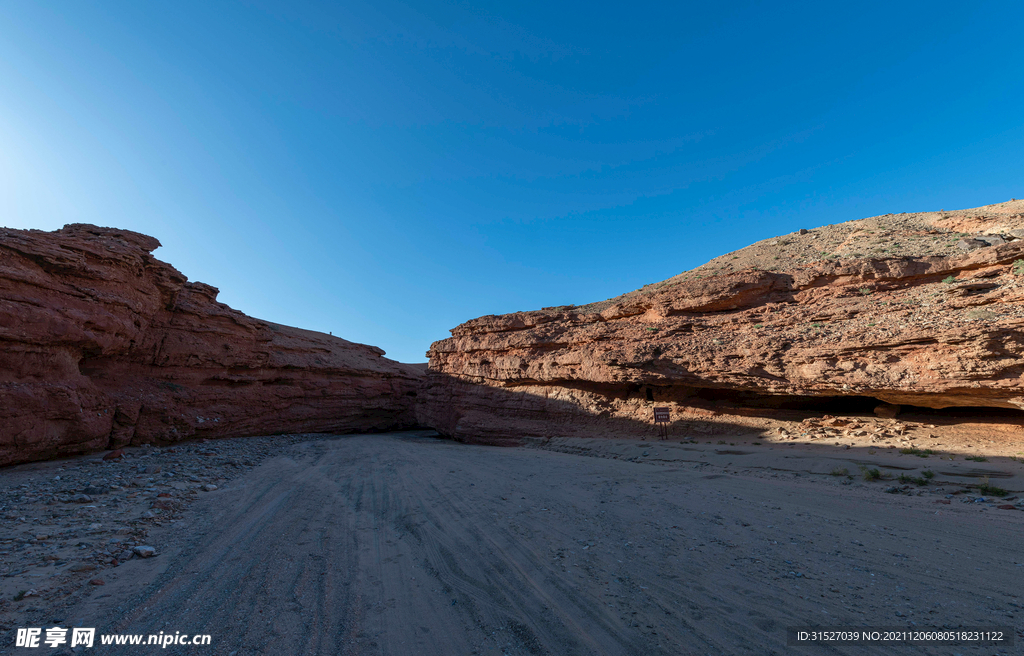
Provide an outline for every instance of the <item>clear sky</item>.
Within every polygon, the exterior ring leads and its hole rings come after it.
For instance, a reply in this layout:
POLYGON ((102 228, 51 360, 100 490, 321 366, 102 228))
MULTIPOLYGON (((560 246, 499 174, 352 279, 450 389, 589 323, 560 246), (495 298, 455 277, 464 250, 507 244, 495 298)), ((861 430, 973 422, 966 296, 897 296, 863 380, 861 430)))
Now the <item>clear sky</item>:
POLYGON ((661 280, 754 241, 799 229, 884 213, 974 207, 1024 195, 1024 3, 1014 2, 471 2, 152 2, 5 0, 0 9, 0 226, 51 230, 75 221, 126 228, 157 236, 164 245, 156 253, 189 277, 221 288, 221 300, 253 316, 377 345, 398 361, 421 362, 430 343, 461 322, 481 315, 600 300, 661 280))

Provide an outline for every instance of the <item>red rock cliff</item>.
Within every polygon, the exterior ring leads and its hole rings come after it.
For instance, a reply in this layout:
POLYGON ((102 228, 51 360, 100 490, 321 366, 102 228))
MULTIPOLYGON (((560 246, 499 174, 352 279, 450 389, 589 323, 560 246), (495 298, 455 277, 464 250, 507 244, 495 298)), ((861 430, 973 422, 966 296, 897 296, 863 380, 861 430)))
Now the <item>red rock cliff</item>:
POLYGON ((699 416, 716 406, 700 399, 757 397, 762 405, 794 398, 855 397, 934 408, 958 405, 1024 409, 1024 203, 1018 201, 974 210, 876 217, 792 234, 759 243, 658 284, 600 303, 478 318, 461 325, 431 347, 426 402, 419 408, 420 420, 458 439, 494 441, 516 436, 594 435, 649 424, 652 404, 672 406, 674 418, 699 416))
POLYGON ((156 239, 133 232, 75 224, 54 232, 0 229, 0 465, 147 442, 171 442, 185 438, 260 435, 282 432, 361 431, 409 427, 415 424, 413 406, 421 374, 416 368, 386 359, 380 349, 317 333, 256 320, 215 301, 219 290, 201 283, 190 283, 179 271, 150 255, 160 244, 156 239))

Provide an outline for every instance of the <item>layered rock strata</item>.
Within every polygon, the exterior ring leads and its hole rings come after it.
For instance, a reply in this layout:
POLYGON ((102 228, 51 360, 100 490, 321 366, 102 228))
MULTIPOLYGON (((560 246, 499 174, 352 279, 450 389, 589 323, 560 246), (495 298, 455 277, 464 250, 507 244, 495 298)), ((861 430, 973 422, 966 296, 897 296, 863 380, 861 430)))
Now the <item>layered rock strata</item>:
POLYGON ((420 420, 457 439, 491 441, 512 437, 615 433, 651 425, 651 405, 672 406, 674 422, 715 415, 716 403, 725 397, 755 407, 785 406, 799 400, 885 402, 935 408, 966 406, 1024 409, 1024 203, 1017 201, 973 210, 878 217, 794 233, 755 244, 661 283, 601 303, 482 317, 456 327, 449 338, 431 345, 426 401, 419 408, 420 420))
POLYGON ((380 349, 321 334, 254 319, 216 301, 218 290, 206 284, 188 282, 185 276, 150 253, 160 245, 156 239, 133 232, 86 225, 71 225, 54 232, 0 229, 0 465, 143 443, 167 443, 187 438, 262 435, 286 432, 360 431, 405 428, 415 425, 414 402, 422 371, 387 359, 380 349))

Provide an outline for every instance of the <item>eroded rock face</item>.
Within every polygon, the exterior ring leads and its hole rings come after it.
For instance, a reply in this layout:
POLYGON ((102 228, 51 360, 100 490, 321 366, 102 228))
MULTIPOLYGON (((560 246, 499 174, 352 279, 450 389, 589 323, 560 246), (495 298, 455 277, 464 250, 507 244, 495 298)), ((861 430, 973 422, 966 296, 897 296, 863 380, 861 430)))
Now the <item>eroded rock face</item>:
POLYGON ((317 333, 256 320, 216 301, 217 289, 201 283, 189 283, 181 273, 150 255, 160 245, 156 239, 133 232, 78 224, 53 232, 0 229, 0 465, 149 442, 164 443, 188 438, 263 435, 281 432, 360 431, 405 428, 415 425, 413 406, 422 371, 387 359, 380 349, 317 333))
POLYGON ((714 403, 701 402, 717 393, 753 397, 763 406, 796 398, 850 397, 935 408, 964 406, 1024 409, 1024 261, 1024 243, 1012 232, 1024 226, 1024 204, 947 213, 877 217, 768 240, 663 282, 603 303, 484 317, 464 323, 431 347, 426 401, 419 410, 421 420, 458 439, 492 441, 507 436, 599 435, 635 423, 650 425, 651 405, 670 405, 676 418, 714 414, 714 403), (962 226, 969 226, 981 245, 965 253, 957 244, 966 236, 962 226))

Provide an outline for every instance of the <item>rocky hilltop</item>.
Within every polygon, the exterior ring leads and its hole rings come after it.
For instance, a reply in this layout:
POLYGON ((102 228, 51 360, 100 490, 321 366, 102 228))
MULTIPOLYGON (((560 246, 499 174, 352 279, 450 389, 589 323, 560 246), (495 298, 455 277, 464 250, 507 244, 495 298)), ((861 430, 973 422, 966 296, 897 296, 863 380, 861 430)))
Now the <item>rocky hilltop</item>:
POLYGON ((452 337, 432 344, 425 401, 418 409, 420 420, 457 439, 499 441, 512 436, 592 435, 650 424, 652 404, 670 406, 675 423, 714 416, 724 402, 736 409, 793 407, 811 400, 820 407, 873 408, 879 401, 930 408, 961 406, 1024 409, 1024 200, 967 210, 886 215, 797 232, 760 242, 654 285, 603 302, 473 319, 452 330, 452 337))
POLYGON ((218 289, 202 283, 189 283, 183 274, 150 254, 160 245, 156 239, 133 232, 75 224, 54 232, 0 230, 0 465, 143 443, 167 443, 187 438, 264 435, 282 432, 361 431, 406 428, 415 423, 413 406, 422 371, 387 359, 380 349, 321 334, 253 319, 216 301, 218 289))

